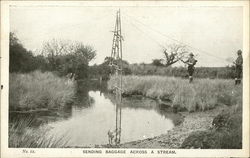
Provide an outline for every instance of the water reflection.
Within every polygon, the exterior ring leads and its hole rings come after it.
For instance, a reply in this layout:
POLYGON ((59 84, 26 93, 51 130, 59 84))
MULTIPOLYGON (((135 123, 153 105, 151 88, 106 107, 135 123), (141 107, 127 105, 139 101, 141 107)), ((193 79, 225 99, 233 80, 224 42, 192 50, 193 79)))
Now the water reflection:
MULTIPOLYGON (((48 134, 54 135, 59 138, 63 136, 69 141, 67 146, 74 147, 93 147, 97 144, 108 144, 108 131, 115 129, 116 120, 115 119, 116 115, 115 96, 107 92, 107 84, 97 84, 93 82, 78 82, 77 84, 75 101, 73 105, 61 111, 54 111, 50 114, 47 112, 42 115, 41 114, 32 116, 39 120, 42 120, 46 117, 50 118, 43 125, 51 129, 48 134), (60 117, 54 117, 58 115, 60 117), (53 117, 58 119, 52 119, 53 117)), ((122 113, 121 115, 122 119, 121 124, 122 128, 121 137, 121 143, 152 137, 165 133, 173 127, 175 123, 174 118, 176 115, 172 113, 168 113, 154 101, 150 99, 140 98, 123 98, 123 101, 121 105, 122 109, 122 113)))
POLYGON ((65 108, 59 109, 54 109, 38 111, 30 113, 22 112, 10 112, 9 115, 9 123, 11 124, 15 122, 18 122, 18 120, 24 120, 28 119, 33 121, 28 125, 34 127, 38 127, 44 124, 62 119, 67 119, 71 117, 72 117, 72 110, 74 110, 78 108, 79 106, 79 109, 86 108, 90 108, 92 104, 94 104, 95 99, 88 95, 89 90, 90 91, 99 91, 100 95, 106 90, 107 85, 104 81, 101 85, 99 82, 93 81, 88 81, 77 81, 75 92, 75 96, 73 106, 71 105, 63 107, 65 108))
MULTIPOLYGON (((72 106, 72 115, 71 119, 54 122, 48 125, 54 128, 50 131, 54 134, 58 135, 62 134, 66 132, 70 134, 68 136, 70 139, 69 146, 93 146, 96 144, 108 144, 108 138, 107 134, 110 129, 115 129, 115 105, 111 102, 113 97, 109 98, 110 94, 102 93, 105 95, 100 95, 100 91, 89 91, 89 97, 94 98, 95 102, 88 108, 80 108, 77 106, 72 106)), ((164 116, 159 114, 153 107, 155 107, 156 103, 147 99, 141 100, 132 100, 124 99, 122 110, 122 129, 121 142, 125 142, 148 138, 162 134, 166 132, 174 126, 172 121, 164 116)))

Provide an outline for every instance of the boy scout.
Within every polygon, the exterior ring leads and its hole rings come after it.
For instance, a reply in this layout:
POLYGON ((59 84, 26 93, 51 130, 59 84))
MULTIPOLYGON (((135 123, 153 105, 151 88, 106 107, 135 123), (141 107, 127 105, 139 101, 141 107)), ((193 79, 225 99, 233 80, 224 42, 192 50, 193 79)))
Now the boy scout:
POLYGON ((189 57, 187 61, 183 61, 184 63, 188 65, 188 70, 189 78, 189 82, 190 84, 193 80, 194 66, 196 64, 197 60, 195 60, 194 55, 195 54, 191 53, 190 52, 189 57))
POLYGON ((243 60, 242 55, 242 51, 240 50, 237 51, 238 56, 235 62, 235 65, 236 69, 234 70, 236 70, 235 74, 236 72, 235 77, 236 75, 235 81, 235 85, 240 84, 241 83, 242 71, 243 60))

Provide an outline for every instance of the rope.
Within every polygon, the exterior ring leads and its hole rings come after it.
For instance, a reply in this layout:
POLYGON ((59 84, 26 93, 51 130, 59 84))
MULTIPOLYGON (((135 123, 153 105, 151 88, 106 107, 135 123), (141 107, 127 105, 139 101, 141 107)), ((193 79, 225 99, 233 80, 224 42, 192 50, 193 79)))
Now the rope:
POLYGON ((135 29, 139 31, 144 35, 150 39, 158 45, 164 49, 166 49, 166 47, 164 46, 159 42, 153 38, 151 37, 143 31, 133 23, 127 19, 125 18, 124 19, 128 21, 126 22, 129 22, 135 29))
POLYGON ((125 16, 126 16, 140 24, 159 34, 169 39, 178 43, 186 46, 193 49, 198 51, 209 56, 211 56, 219 60, 224 60, 222 61, 230 62, 228 61, 223 58, 213 55, 213 54, 206 51, 202 50, 198 48, 196 48, 190 45, 175 39, 163 33, 162 33, 159 31, 145 24, 134 17, 131 16, 125 13, 124 12, 125 16))

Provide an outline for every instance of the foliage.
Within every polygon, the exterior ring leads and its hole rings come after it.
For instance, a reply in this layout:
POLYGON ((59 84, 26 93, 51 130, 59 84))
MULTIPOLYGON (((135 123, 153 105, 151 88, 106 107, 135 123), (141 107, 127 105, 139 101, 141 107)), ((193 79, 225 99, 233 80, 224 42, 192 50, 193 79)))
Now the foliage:
POLYGON ((80 79, 87 78, 89 73, 88 72, 89 65, 88 67, 89 62, 95 58, 96 52, 91 46, 85 45, 79 42, 73 42, 69 41, 52 39, 52 40, 44 43, 40 55, 34 56, 32 52, 23 47, 23 46, 14 33, 10 33, 10 45, 9 43, 10 51, 10 72, 20 72, 24 73, 29 72, 36 70, 47 71, 52 71, 56 73, 61 76, 65 76, 69 74, 71 78, 80 79))
MULTIPOLYGON (((188 84, 188 81, 183 79, 171 77, 153 76, 124 76, 123 79, 124 95, 130 95, 139 94, 162 101, 170 102, 170 105, 175 109, 180 110, 197 111, 201 111, 213 108, 216 106, 221 104, 230 106, 233 105, 241 104, 240 99, 241 101, 242 91, 241 86, 234 86, 234 82, 230 80, 212 79, 198 79, 192 84, 188 84)), ((108 82, 108 89, 113 90, 113 85, 117 82, 113 75, 108 82)))
POLYGON ((20 72, 25 73, 23 72, 28 72, 32 71, 36 69, 43 69, 46 67, 46 63, 44 59, 40 56, 34 56, 31 51, 29 51, 25 48, 23 46, 14 33, 10 33, 9 40, 10 40, 9 45, 10 65, 9 63, 10 68, 9 71, 12 72, 20 72))
POLYGON ((42 51, 42 53, 46 58, 47 59, 50 66, 50 70, 59 72, 60 75, 64 75, 71 74, 77 79, 81 79, 89 77, 88 76, 88 65, 90 61, 94 59, 96 55, 96 51, 90 46, 86 46, 79 42, 74 42, 52 39, 51 41, 44 43, 42 51))
MULTIPOLYGON (((116 60, 115 60, 111 57, 105 57, 103 64, 90 66, 89 73, 92 79, 93 78, 97 78, 102 77, 103 80, 108 80, 110 76, 111 75, 115 73, 115 69, 114 65, 118 65, 120 68, 120 62, 116 60), (113 63, 113 66, 110 64, 113 63)), ((131 74, 131 71, 129 67, 129 63, 127 61, 123 60, 122 60, 121 64, 122 62, 123 72, 122 70, 123 75, 127 75, 131 74)))
POLYGON ((30 110, 43 109, 58 108, 63 107, 67 105, 73 101, 74 91, 75 86, 73 81, 65 78, 60 78, 52 73, 50 72, 45 72, 43 73, 39 71, 37 71, 27 74, 22 74, 14 73, 10 74, 10 79, 9 106, 10 110, 30 110))
POLYGON ((160 59, 153 59, 152 65, 157 66, 163 66, 165 65, 161 62, 164 60, 160 59))
MULTIPOLYGON (((94 59, 96 55, 96 51, 91 46, 85 45, 79 42, 75 42, 60 40, 53 39, 43 44, 42 53, 41 55, 34 56, 32 52, 25 49, 14 33, 10 33, 10 72, 19 72, 23 73, 30 72, 36 70, 47 71, 51 71, 56 73, 60 76, 67 76, 70 78, 80 79, 91 78, 101 78, 105 80, 109 78, 109 76, 115 72, 113 68, 109 65, 112 61, 115 63, 119 63, 118 61, 114 61, 111 57, 106 57, 102 64, 98 65, 89 66, 89 62, 94 59)), ((164 50, 165 62, 161 59, 154 59, 152 64, 130 64, 124 60, 122 61, 123 67, 123 74, 126 75, 132 74, 135 75, 160 75, 165 76, 184 77, 182 78, 188 77, 187 68, 183 67, 171 67, 171 65, 181 59, 184 59, 188 51, 185 46, 175 45, 171 45, 164 50)), ((196 78, 222 78, 226 79, 235 77, 235 67, 198 67, 195 69, 194 76, 196 78)))

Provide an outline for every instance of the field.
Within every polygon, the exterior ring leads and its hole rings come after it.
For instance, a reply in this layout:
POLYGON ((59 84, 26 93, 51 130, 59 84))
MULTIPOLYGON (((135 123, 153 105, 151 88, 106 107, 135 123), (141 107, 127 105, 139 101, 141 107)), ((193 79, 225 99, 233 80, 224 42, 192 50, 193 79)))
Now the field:
MULTIPOLYGON (((171 76, 184 78, 188 78, 187 68, 185 67, 172 67, 158 66, 151 64, 130 64, 129 66, 129 70, 130 68, 132 74, 137 75, 152 75, 167 76, 171 76)), ((194 76, 198 78, 209 78, 213 79, 215 78, 226 79, 230 79, 235 78, 235 67, 231 66, 227 66, 225 67, 196 67, 195 69, 194 76)))
MULTIPOLYGON (((195 79, 193 83, 189 85, 188 80, 179 78, 159 76, 135 76, 123 76, 123 96, 142 95, 151 98, 156 99, 161 102, 169 105, 178 111, 187 111, 191 112, 198 111, 202 111, 212 109, 220 105, 235 106, 235 108, 240 108, 242 103, 242 86, 235 86, 233 80, 217 79, 195 79)), ((115 88, 113 87, 116 83, 116 79, 113 75, 108 82, 108 89, 112 91, 115 88)))
POLYGON ((25 111, 30 110, 47 109, 64 107, 65 106, 73 101, 74 92, 75 86, 74 82, 65 78, 61 78, 57 76, 50 72, 45 72, 43 73, 39 71, 35 71, 28 74, 22 74, 14 73, 10 74, 10 81, 9 98, 10 104, 9 102, 10 111, 25 111))

